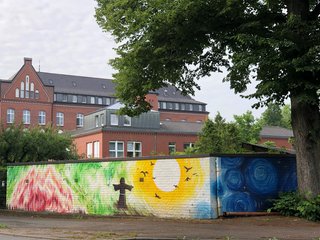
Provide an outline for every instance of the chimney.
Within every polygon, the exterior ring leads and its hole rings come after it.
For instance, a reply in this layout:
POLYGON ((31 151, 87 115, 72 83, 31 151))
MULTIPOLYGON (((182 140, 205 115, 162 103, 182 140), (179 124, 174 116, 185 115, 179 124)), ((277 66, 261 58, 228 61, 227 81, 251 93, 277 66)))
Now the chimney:
POLYGON ((24 64, 27 65, 27 64, 32 65, 32 58, 29 58, 25 57, 24 60, 24 64))

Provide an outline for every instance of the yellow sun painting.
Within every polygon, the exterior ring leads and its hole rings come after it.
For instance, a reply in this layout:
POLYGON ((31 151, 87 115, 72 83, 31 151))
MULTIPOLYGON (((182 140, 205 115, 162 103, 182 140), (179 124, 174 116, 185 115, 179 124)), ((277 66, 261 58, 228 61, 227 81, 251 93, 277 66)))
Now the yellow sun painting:
POLYGON ((135 190, 135 194, 143 199, 152 207, 165 208, 166 204, 170 203, 170 206, 181 204, 193 197, 197 193, 197 189, 203 185, 205 176, 199 159, 174 159, 168 160, 162 159, 164 160, 151 160, 139 161, 132 167, 133 175, 133 182, 135 190))

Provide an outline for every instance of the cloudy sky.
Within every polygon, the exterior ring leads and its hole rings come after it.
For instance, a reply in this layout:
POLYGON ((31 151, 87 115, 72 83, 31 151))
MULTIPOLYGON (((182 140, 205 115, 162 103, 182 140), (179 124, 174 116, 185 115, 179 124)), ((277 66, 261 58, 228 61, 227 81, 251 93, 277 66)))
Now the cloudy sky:
MULTIPOLYGON (((1 11, 0 22, 0 79, 7 79, 20 69, 23 63, 23 57, 32 57, 35 69, 46 72, 58 73, 107 78, 111 78, 114 71, 108 64, 108 60, 115 57, 114 48, 115 44, 111 35, 103 32, 98 26, 94 17, 95 0, 18 0, 0 0, 0 7, 1 11)), ((210 77, 201 79, 199 83, 202 89, 196 92, 195 99, 202 101, 207 103, 207 108, 212 118, 219 111, 223 117, 228 120, 232 120, 234 115, 240 115, 250 109, 257 118, 263 110, 259 110, 251 109, 252 101, 247 100, 235 95, 229 88, 229 83, 222 83, 223 74, 214 74, 210 77)))

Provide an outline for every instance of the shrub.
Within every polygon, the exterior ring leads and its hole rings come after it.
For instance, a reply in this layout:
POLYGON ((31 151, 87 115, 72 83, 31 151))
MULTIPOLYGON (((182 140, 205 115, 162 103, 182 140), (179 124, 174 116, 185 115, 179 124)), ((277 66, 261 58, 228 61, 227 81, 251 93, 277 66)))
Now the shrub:
POLYGON ((298 193, 291 192, 289 193, 285 193, 281 194, 279 199, 273 200, 273 206, 267 211, 274 211, 278 212, 283 215, 288 216, 295 216, 307 219, 313 221, 320 221, 320 195, 313 197, 306 197, 298 193))

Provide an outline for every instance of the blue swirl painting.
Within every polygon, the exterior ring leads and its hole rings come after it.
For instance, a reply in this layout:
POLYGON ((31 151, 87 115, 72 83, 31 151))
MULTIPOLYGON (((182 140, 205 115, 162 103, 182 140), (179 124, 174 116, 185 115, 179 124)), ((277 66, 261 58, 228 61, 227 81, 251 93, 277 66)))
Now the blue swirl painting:
POLYGON ((296 165, 295 158, 289 157, 270 158, 252 157, 222 157, 221 159, 220 170, 217 179, 217 189, 218 197, 222 204, 222 212, 242 212, 263 211, 267 209, 271 204, 270 200, 276 198, 280 192, 296 191, 297 186, 296 165))

